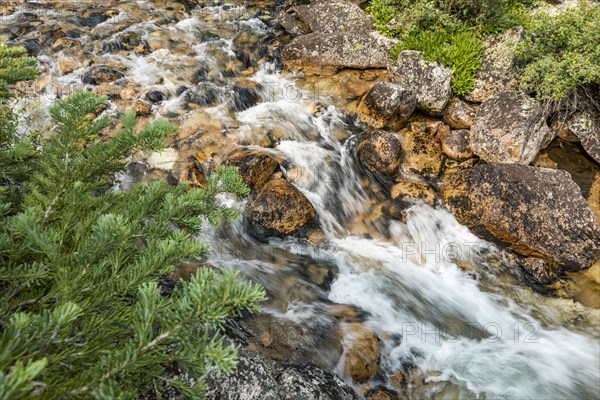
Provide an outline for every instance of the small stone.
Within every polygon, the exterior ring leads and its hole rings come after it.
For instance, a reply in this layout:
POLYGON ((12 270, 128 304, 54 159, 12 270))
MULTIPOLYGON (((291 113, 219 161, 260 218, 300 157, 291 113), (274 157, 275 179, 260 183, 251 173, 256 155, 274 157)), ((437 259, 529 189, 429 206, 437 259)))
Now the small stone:
POLYGON ((279 165, 269 154, 257 150, 253 150, 245 148, 238 148, 228 155, 223 164, 224 165, 237 167, 243 179, 244 183, 254 190, 262 188, 272 175, 279 165))
POLYGON ((68 74, 79 68, 81 66, 79 61, 75 58, 69 57, 63 57, 65 58, 60 58, 57 63, 58 68, 61 74, 64 75, 68 74))
POLYGON ((366 168, 373 172, 377 172, 391 177, 396 176, 399 172, 399 168, 402 148, 399 140, 394 134, 383 131, 375 131, 362 143, 358 151, 359 158, 366 168))
POLYGON ((447 157, 457 160, 465 160, 473 157, 474 155, 470 147, 470 132, 468 129, 452 130, 446 125, 445 125, 438 130, 438 138, 441 144, 443 154, 447 157))
POLYGON ((152 107, 150 104, 140 99, 137 99, 132 106, 132 109, 138 116, 142 116, 150 114, 152 107))
POLYGON ((151 102, 153 103, 157 103, 160 102, 165 99, 165 95, 160 91, 151 91, 146 94, 146 99, 151 102))
POLYGON ((447 124, 450 128, 458 130, 471 128, 476 112, 476 107, 464 101, 457 97, 453 97, 450 101, 443 117, 443 122, 447 124))

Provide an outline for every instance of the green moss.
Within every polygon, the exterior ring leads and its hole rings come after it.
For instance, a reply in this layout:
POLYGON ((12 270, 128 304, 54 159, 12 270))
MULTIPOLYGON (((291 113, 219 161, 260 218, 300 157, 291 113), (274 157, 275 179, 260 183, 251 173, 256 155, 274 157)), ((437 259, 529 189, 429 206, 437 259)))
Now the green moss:
POLYGON ((423 52, 426 59, 446 65, 453 70, 453 91, 458 95, 463 96, 469 93, 473 88, 475 83, 476 73, 480 65, 483 46, 481 40, 473 30, 462 29, 455 32, 442 31, 438 30, 418 31, 412 34, 402 36, 401 43, 392 50, 391 55, 393 59, 397 59, 399 53, 404 50, 417 50, 423 52))

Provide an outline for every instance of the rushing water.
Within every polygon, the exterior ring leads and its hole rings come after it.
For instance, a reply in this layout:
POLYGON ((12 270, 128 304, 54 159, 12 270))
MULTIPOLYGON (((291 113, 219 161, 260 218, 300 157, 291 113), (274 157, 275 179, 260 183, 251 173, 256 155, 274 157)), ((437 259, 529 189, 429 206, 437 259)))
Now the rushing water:
MULTIPOLYGON (((255 239, 243 219, 223 228, 206 230, 205 237, 213 246, 207 262, 223 268, 236 268, 265 286, 270 296, 266 311, 309 327, 334 318, 327 313, 332 303, 348 304, 362 311, 364 323, 374 330, 382 341, 381 373, 374 380, 385 385, 388 374, 416 369, 422 376, 408 385, 407 394, 412 398, 593 399, 600 393, 600 335, 596 318, 576 318, 578 314, 597 312, 540 296, 518 283, 495 247, 475 237, 442 208, 416 204, 407 211, 406 224, 372 214, 378 201, 371 179, 355 160, 355 147, 364 131, 337 106, 337 100, 296 85, 298 77, 283 73, 266 46, 276 38, 270 12, 262 4, 204 7, 182 17, 160 22, 160 7, 150 2, 132 2, 140 9, 141 17, 128 8, 91 29, 103 43, 117 42, 124 32, 140 33, 143 39, 151 39, 155 32, 166 32, 172 44, 185 48, 179 54, 168 45, 149 54, 111 52, 85 36, 80 39, 88 56, 123 65, 126 71, 125 80, 144 90, 161 90, 169 98, 153 106, 153 114, 183 123, 199 112, 214 125, 224 149, 227 144, 241 143, 263 148, 281 160, 283 174, 306 195, 317 211, 326 239, 320 246, 293 239, 261 242, 255 239), (248 54, 255 59, 243 59, 235 43, 244 35, 257 39, 258 49, 248 54), (257 97, 248 105, 245 97, 235 97, 234 85, 243 81, 257 97), (265 140, 266 132, 283 132, 277 141, 265 140), (250 64, 243 76, 229 65, 250 64), (203 79, 190 79, 192 69, 205 71, 203 79), (193 96, 198 106, 188 111, 183 106, 193 96)), ((81 69, 57 78, 56 58, 65 55, 48 53, 40 59, 55 85, 41 101, 41 120, 57 89, 81 84, 81 69)), ((199 149, 174 142, 170 153, 173 165, 199 149)), ((33 14, 44 12, 41 21, 72 20, 75 15, 67 8, 50 13, 38 8, 33 14)), ((5 28, 25 17, 24 11, 3 20, 5 28)), ((345 378, 342 363, 335 356, 329 366, 345 378)), ((118 114, 119 104, 114 100, 106 113, 118 114)), ((327 359, 332 353, 325 351, 320 356, 327 359)), ((28 121, 35 123, 31 112, 28 121)))

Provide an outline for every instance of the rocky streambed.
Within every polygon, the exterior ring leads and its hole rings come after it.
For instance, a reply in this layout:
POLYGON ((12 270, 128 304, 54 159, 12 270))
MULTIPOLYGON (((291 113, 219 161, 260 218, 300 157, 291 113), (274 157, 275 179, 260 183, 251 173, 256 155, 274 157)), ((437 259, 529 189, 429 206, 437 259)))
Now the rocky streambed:
POLYGON ((212 250, 202 265, 179 266, 184 277, 203 267, 235 268, 267 289, 269 297, 261 314, 230 322, 229 338, 242 346, 240 366, 230 378, 210 376, 209 399, 592 398, 600 391, 599 345, 600 221, 600 113, 593 101, 565 120, 551 121, 542 106, 513 87, 514 68, 507 53, 522 32, 510 31, 487 42, 475 91, 465 99, 452 96, 451 71, 407 50, 393 63, 387 55, 395 41, 379 36, 361 1, 272 2, 116 1, 102 2, 7 2, 1 11, 0 34, 10 44, 23 45, 40 60, 41 81, 20 86, 24 133, 45 132, 49 103, 81 87, 109 97, 104 114, 115 117, 133 110, 143 124, 162 117, 180 126, 161 153, 138 154, 130 161, 127 175, 117 177, 118 188, 125 189, 133 182, 162 178, 204 186, 208 175, 221 165, 236 165, 253 194, 236 204, 243 215, 234 225, 205 229, 204 235, 212 250))

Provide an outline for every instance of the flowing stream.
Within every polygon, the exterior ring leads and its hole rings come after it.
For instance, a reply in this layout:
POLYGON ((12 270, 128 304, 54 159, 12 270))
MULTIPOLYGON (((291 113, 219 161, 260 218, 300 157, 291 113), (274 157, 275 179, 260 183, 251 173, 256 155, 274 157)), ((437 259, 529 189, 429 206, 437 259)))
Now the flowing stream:
MULTIPOLYGON (((51 84, 43 89, 44 96, 38 97, 36 111, 22 116, 32 127, 44 120, 46 106, 71 87, 81 85, 85 64, 67 73, 58 72, 57 59, 67 56, 120 66, 119 88, 134 87, 140 92, 161 91, 166 98, 153 104, 149 119, 164 117, 191 127, 197 119, 202 132, 199 137, 183 132, 165 152, 145 158, 157 171, 180 167, 191 154, 208 148, 223 152, 238 143, 267 151, 281 161, 281 172, 312 202, 326 239, 317 245, 296 239, 274 239, 266 243, 255 238, 243 217, 227 227, 205 229, 204 237, 213 246, 206 262, 222 268, 235 268, 265 286, 270 296, 264 311, 313 329, 334 319, 332 304, 346 304, 361 312, 361 322, 376 332, 381 341, 381 369, 372 382, 387 385, 388 376, 397 371, 418 371, 406 388, 409 398, 562 399, 596 399, 600 392, 600 334, 596 310, 539 295, 518 281, 497 248, 475 237, 440 206, 414 205, 406 211, 406 223, 373 214, 378 200, 373 188, 376 184, 355 159, 356 146, 365 132, 340 106, 338 99, 314 92, 296 83, 303 78, 283 71, 274 54, 278 40, 269 3, 257 2, 202 7, 194 10, 168 9, 169 2, 111 2, 116 14, 88 27, 77 22, 77 12, 68 7, 26 7, 1 22, 5 38, 20 42, 8 29, 26 19, 44 24, 71 24, 83 35, 68 34, 81 44, 81 56, 69 55, 71 50, 41 49, 39 59, 51 84), (123 39, 133 32, 142 42, 160 42, 152 52, 123 51, 123 39)), ((344 355, 339 360, 321 343, 321 360, 352 385, 343 368, 344 355)), ((122 100, 112 99, 106 113, 117 116, 122 100)), ((223 199, 243 208, 246 202, 223 199)), ((31 109, 34 100, 24 99, 31 109)))

